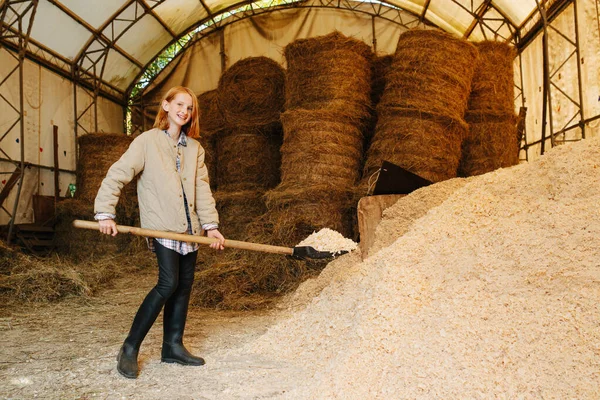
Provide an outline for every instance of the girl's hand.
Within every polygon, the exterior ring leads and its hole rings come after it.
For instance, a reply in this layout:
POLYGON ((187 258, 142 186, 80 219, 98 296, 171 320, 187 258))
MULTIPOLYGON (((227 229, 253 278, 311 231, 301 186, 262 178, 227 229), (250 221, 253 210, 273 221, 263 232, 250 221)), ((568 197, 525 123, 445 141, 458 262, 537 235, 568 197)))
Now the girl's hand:
POLYGON ((210 247, 217 250, 222 250, 224 249, 224 245, 225 239, 222 234, 217 230, 219 229, 214 229, 207 231, 207 237, 211 238, 215 238, 219 240, 215 242, 211 244, 210 243, 210 247))
POLYGON ((118 232, 117 230, 117 226, 114 220, 110 219, 107 219, 98 221, 99 223, 99 228, 100 232, 114 236, 116 236, 118 232))

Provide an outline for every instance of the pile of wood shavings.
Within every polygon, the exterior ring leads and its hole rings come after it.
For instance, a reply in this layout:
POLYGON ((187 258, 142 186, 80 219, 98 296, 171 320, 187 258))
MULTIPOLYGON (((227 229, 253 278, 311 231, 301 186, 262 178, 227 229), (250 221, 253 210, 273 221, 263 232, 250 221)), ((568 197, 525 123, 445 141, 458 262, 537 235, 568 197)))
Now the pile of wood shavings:
POLYGON ((588 139, 580 142, 555 148, 535 162, 493 172, 473 179, 419 219, 393 243, 362 263, 350 255, 336 260, 336 276, 308 305, 272 327, 265 335, 249 345, 247 350, 285 359, 308 370, 309 379, 300 380, 283 398, 343 398, 347 399, 430 398, 565 398, 600 399, 600 202, 600 139, 588 139), (345 270, 341 264, 345 257, 351 265, 345 270))
POLYGON ((330 252, 334 255, 338 254, 342 251, 351 251, 357 249, 357 243, 343 236, 338 232, 328 228, 324 228, 316 232, 315 232, 300 242, 297 246, 310 246, 319 251, 325 251, 330 252))

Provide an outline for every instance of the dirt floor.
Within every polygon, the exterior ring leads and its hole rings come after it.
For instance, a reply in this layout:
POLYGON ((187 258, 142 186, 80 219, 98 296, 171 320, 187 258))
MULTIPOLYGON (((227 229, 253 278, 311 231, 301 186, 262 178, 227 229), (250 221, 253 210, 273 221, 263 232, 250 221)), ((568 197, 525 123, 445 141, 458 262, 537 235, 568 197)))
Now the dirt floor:
POLYGON ((115 286, 92 298, 72 298, 55 304, 33 305, 16 308, 11 316, 0 319, 0 398, 5 399, 263 399, 282 397, 305 374, 298 367, 243 353, 243 344, 262 334, 274 320, 274 312, 232 312, 191 309, 184 339, 188 349, 206 359, 206 365, 201 367, 189 367, 160 363, 160 348, 162 337, 162 314, 158 319, 141 348, 140 361, 141 374, 136 381, 124 378, 117 373, 115 357, 126 334, 138 305, 155 282, 155 274, 145 271, 134 285, 129 278, 118 281, 115 286))

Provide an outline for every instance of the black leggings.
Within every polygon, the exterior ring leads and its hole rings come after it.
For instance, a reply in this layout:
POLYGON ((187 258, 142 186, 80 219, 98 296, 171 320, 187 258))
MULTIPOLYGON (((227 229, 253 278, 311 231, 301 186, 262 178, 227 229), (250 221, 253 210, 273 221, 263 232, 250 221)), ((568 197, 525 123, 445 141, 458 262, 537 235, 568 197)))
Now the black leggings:
POLYGON ((157 258, 159 270, 158 281, 155 288, 163 298, 168 299, 175 294, 177 298, 182 295, 188 295, 191 291, 194 279, 195 268, 197 256, 197 251, 182 255, 172 250, 165 247, 154 239, 154 247, 157 258))

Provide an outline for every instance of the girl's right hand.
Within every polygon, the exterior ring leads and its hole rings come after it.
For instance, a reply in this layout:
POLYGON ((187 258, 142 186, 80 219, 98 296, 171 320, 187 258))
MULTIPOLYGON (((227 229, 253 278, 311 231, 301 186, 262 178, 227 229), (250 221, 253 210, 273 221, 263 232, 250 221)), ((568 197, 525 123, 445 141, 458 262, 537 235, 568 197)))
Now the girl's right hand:
POLYGON ((114 236, 116 236, 118 232, 117 230, 117 226, 114 220, 112 219, 107 219, 98 221, 99 223, 99 229, 101 233, 108 234, 114 236))

